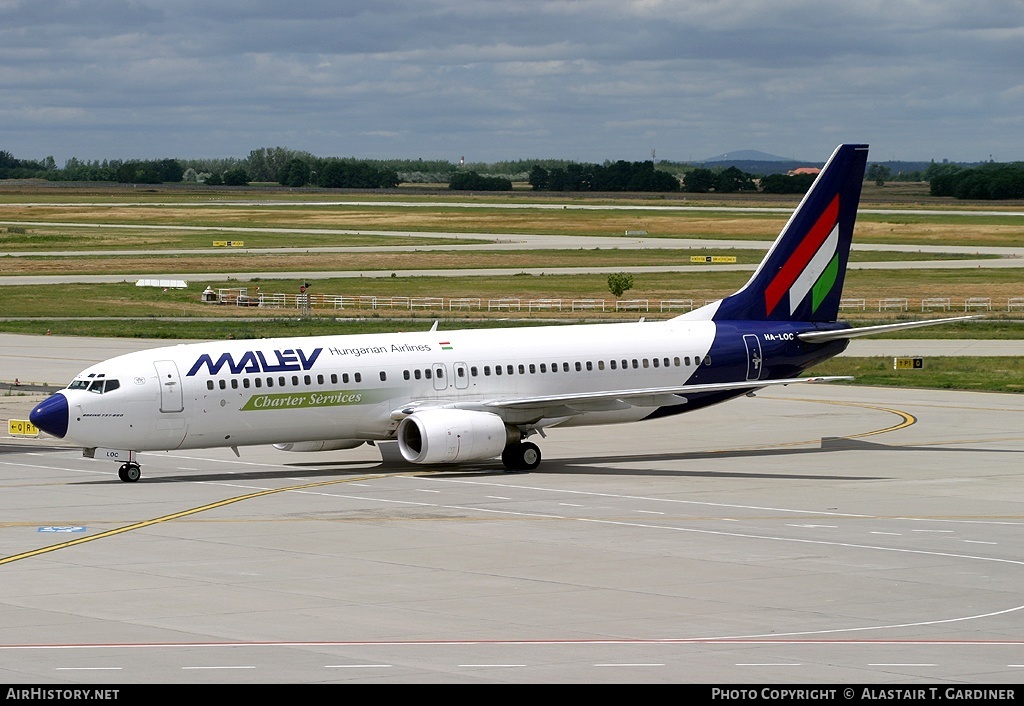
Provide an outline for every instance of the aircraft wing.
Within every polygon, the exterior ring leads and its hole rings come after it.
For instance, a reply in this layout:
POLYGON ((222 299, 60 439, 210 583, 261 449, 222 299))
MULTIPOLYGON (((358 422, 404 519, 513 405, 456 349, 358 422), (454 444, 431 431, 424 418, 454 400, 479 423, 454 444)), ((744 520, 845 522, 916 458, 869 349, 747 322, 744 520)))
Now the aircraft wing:
POLYGON ((816 376, 793 378, 720 383, 697 384, 671 387, 642 388, 556 395, 533 396, 518 398, 497 399, 483 402, 481 406, 486 409, 511 409, 540 408, 559 405, 584 407, 585 411, 593 411, 593 405, 620 403, 629 406, 662 406, 686 403, 689 394, 737 390, 754 390, 768 386, 852 380, 852 376, 816 376))
POLYGON ((544 395, 484 400, 412 400, 391 412, 391 418, 397 420, 423 410, 442 408, 492 412, 533 410, 543 417, 568 417, 590 412, 619 410, 637 406, 652 407, 685 404, 689 394, 737 390, 754 390, 769 386, 854 380, 853 376, 810 376, 796 378, 701 384, 665 387, 627 389, 556 395, 544 395))

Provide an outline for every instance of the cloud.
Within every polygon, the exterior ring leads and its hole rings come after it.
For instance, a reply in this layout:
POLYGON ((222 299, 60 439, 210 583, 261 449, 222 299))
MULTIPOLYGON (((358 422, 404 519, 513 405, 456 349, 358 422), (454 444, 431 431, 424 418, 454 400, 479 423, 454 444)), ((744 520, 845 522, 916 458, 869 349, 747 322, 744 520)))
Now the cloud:
POLYGON ((869 141, 874 159, 1024 160, 1021 139, 1024 5, 1014 2, 776 0, 636 0, 631 2, 596 0, 407 0, 279 2, 100 0, 42 3, 0 0, 0 147, 22 158, 82 159, 245 156, 255 148, 282 145, 324 156, 466 159, 477 162, 542 156, 600 162, 606 159, 647 159, 654 148, 661 159, 693 159, 738 149, 754 149, 821 162, 839 141, 869 141))

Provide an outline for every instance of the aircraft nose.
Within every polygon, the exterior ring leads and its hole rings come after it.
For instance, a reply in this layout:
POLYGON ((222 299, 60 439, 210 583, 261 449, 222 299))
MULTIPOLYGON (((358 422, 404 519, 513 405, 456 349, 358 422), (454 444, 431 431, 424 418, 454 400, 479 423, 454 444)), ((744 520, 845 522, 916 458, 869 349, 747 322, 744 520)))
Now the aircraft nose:
POLYGON ((32 424, 49 434, 62 439, 67 434, 69 419, 69 409, 66 397, 59 393, 55 393, 41 402, 31 411, 29 416, 32 424))

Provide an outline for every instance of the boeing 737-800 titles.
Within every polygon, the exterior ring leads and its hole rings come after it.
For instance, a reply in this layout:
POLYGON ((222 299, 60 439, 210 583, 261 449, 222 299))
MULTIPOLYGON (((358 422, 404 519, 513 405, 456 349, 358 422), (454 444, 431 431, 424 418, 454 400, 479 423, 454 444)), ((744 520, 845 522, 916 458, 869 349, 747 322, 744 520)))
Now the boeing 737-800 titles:
POLYGON ((86 455, 119 462, 122 481, 140 479, 139 452, 269 444, 291 451, 345 450, 366 443, 396 442, 403 459, 414 464, 480 463, 499 456, 507 470, 533 470, 541 461, 540 447, 526 439, 558 427, 630 422, 693 411, 769 386, 840 379, 803 376, 805 370, 842 352, 852 337, 955 320, 930 320, 853 329, 837 319, 867 155, 867 145, 840 144, 747 284, 729 297, 664 321, 517 328, 307 337, 185 344, 125 354, 90 367, 31 411, 30 420, 46 433, 84 447, 86 455))

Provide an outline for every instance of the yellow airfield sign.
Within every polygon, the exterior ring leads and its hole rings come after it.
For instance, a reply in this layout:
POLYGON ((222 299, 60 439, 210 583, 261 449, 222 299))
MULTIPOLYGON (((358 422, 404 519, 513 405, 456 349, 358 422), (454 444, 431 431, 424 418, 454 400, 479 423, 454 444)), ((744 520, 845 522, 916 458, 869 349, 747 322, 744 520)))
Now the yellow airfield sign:
POLYGON ((8 432, 9 436, 39 437, 40 430, 28 420, 10 419, 8 425, 8 432))

